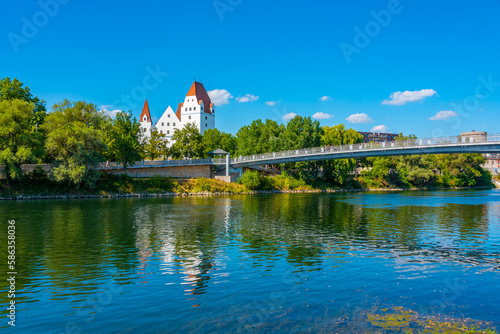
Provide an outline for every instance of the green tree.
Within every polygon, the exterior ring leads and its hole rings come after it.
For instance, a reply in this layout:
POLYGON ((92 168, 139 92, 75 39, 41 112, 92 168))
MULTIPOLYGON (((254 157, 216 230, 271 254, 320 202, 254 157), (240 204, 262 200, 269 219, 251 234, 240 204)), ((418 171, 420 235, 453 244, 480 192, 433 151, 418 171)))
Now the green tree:
POLYGON ((9 183, 13 180, 20 179, 22 175, 21 164, 31 162, 34 158, 34 148, 38 139, 35 133, 31 131, 31 127, 30 123, 35 113, 35 105, 18 99, 11 99, 13 100, 0 101, 0 164, 6 165, 4 172, 9 183))
POLYGON ((12 80, 8 77, 7 77, 0 80, 0 101, 21 100, 33 104, 34 110, 30 123, 30 128, 31 132, 35 133, 34 137, 36 137, 32 144, 31 148, 36 157, 40 160, 45 160, 44 151, 44 143, 45 135, 40 127, 43 123, 46 116, 46 112, 45 101, 40 99, 32 94, 29 88, 16 78, 12 80))
POLYGON ((52 174, 56 181, 79 186, 83 184, 93 188, 98 177, 98 173, 90 169, 103 160, 103 154, 106 149, 106 133, 109 133, 110 119, 94 105, 81 101, 76 102, 66 100, 53 106, 54 111, 47 116, 43 128, 47 132, 46 151, 51 154, 58 165, 53 169, 52 174))
POLYGON ((236 134, 237 140, 237 155, 248 155, 272 152, 279 150, 278 139, 279 135, 285 130, 285 125, 280 125, 276 122, 268 119, 264 122, 260 120, 254 120, 250 125, 240 128, 236 134))
MULTIPOLYGON (((309 117, 296 116, 288 122, 284 131, 281 132, 278 138, 278 142, 279 150, 294 150, 315 147, 319 147, 321 143, 321 138, 323 134, 323 130, 318 121, 314 121, 309 117)), ((285 164, 285 168, 291 169, 295 171, 295 175, 304 180, 311 180, 317 177, 319 166, 319 162, 297 162, 299 163, 285 164)))
POLYGON ((152 130, 149 137, 145 137, 143 142, 144 154, 147 159, 155 160, 161 157, 165 160, 169 154, 168 141, 165 134, 161 133, 156 130, 152 130))
POLYGON ((204 150, 202 141, 202 137, 198 129, 194 123, 188 123, 180 130, 176 129, 172 137, 172 141, 175 141, 171 148, 171 154, 174 159, 189 158, 195 159, 198 158, 202 158, 204 155, 204 150))
POLYGON ((106 136, 107 141, 108 151, 107 158, 123 164, 124 170, 136 161, 141 160, 141 154, 142 148, 139 139, 140 125, 138 121, 129 114, 125 112, 119 112, 116 116, 112 123, 112 126, 107 137, 106 136))
MULTIPOLYGON (((363 136, 353 129, 346 129, 344 125, 341 124, 333 127, 326 126, 322 128, 324 133, 321 139, 321 144, 327 146, 331 146, 348 145, 362 142, 363 136)), ((326 178, 328 181, 336 183, 340 185, 344 185, 349 177, 349 173, 353 171, 357 163, 356 159, 342 159, 338 160, 325 161, 322 165, 324 169, 326 178)))
POLYGON ((208 158, 208 153, 218 148, 220 148, 228 152, 233 156, 236 154, 237 142, 235 137, 228 133, 222 132, 217 129, 208 129, 203 132, 202 139, 202 143, 204 152, 203 156, 208 158))

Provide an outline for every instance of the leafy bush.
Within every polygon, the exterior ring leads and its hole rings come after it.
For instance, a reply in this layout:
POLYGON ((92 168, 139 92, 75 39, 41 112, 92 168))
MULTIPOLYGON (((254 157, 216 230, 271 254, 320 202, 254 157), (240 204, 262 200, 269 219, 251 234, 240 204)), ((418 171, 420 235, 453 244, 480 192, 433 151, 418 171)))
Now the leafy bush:
POLYGON ((253 171, 251 172, 247 172, 245 173, 239 178, 238 183, 242 184, 247 188, 251 190, 253 190, 260 189, 261 185, 261 177, 257 171, 253 171))

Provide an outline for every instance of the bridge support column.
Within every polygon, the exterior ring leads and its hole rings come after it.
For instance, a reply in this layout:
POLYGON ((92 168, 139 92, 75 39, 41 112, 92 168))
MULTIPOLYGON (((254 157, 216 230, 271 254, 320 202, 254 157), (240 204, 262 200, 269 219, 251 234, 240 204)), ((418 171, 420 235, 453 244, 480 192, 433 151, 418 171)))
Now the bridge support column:
POLYGON ((230 155, 229 152, 226 156, 226 176, 230 176, 230 155))

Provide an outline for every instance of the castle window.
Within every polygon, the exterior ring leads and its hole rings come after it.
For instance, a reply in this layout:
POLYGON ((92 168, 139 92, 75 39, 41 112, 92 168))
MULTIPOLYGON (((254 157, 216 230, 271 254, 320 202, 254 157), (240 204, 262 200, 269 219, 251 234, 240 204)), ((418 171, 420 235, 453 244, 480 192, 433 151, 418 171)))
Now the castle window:
POLYGON ((191 109, 193 108, 189 108, 189 111, 193 110, 191 109))
POLYGON ((170 132, 171 131, 167 130, 167 134, 170 134, 170 132))
POLYGON ((196 111, 196 107, 194 107, 195 112, 196 111))
POLYGON ((188 111, 187 107, 186 109, 185 107, 185 111, 188 111))
POLYGON ((143 132, 145 133, 147 130, 145 127, 143 132))
POLYGON ((207 128, 207 123, 205 125, 207 128))
POLYGON ((162 132, 164 131, 160 130, 160 134, 164 133, 162 132))
POLYGON ((161 126, 164 126, 164 122, 163 123, 162 121, 161 126))
POLYGON ((205 116, 205 120, 207 120, 207 116, 205 116))
POLYGON ((147 121, 147 116, 144 116, 144 119, 142 120, 147 121))
POLYGON ((170 118, 170 114, 168 114, 167 117, 170 118))
POLYGON ((191 119, 191 116, 187 117, 190 119, 191 119))
POLYGON ((176 125, 175 121, 173 124, 174 128, 176 125))
POLYGON ((170 126, 170 124, 171 123, 167 122, 167 126, 170 126))

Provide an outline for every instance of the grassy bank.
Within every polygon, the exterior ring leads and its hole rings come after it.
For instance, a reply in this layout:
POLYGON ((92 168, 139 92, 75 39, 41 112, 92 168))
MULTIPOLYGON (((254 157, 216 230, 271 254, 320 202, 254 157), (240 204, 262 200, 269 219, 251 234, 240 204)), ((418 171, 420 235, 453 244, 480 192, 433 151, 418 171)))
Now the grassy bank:
MULTIPOLYGON (((438 185, 430 186, 425 188, 399 187, 392 185, 388 187, 369 187, 354 179, 343 186, 333 185, 322 181, 307 182, 293 177, 285 173, 275 176, 262 176, 255 172, 244 174, 237 183, 227 183, 219 180, 203 178, 180 180, 158 176, 150 178, 136 179, 126 175, 120 175, 102 174, 93 189, 83 187, 77 188, 72 185, 54 182, 43 172, 35 170, 34 172, 28 173, 22 181, 11 184, 7 184, 5 180, 0 180, 0 197, 5 199, 14 198, 30 198, 68 196, 108 196, 170 194, 202 194, 225 193, 233 194, 240 193, 277 192, 330 192, 353 191, 368 191, 372 190, 385 191, 417 190, 430 189, 465 189, 456 187, 445 187, 438 185)), ((470 187, 473 188, 490 188, 486 187, 470 187)))

